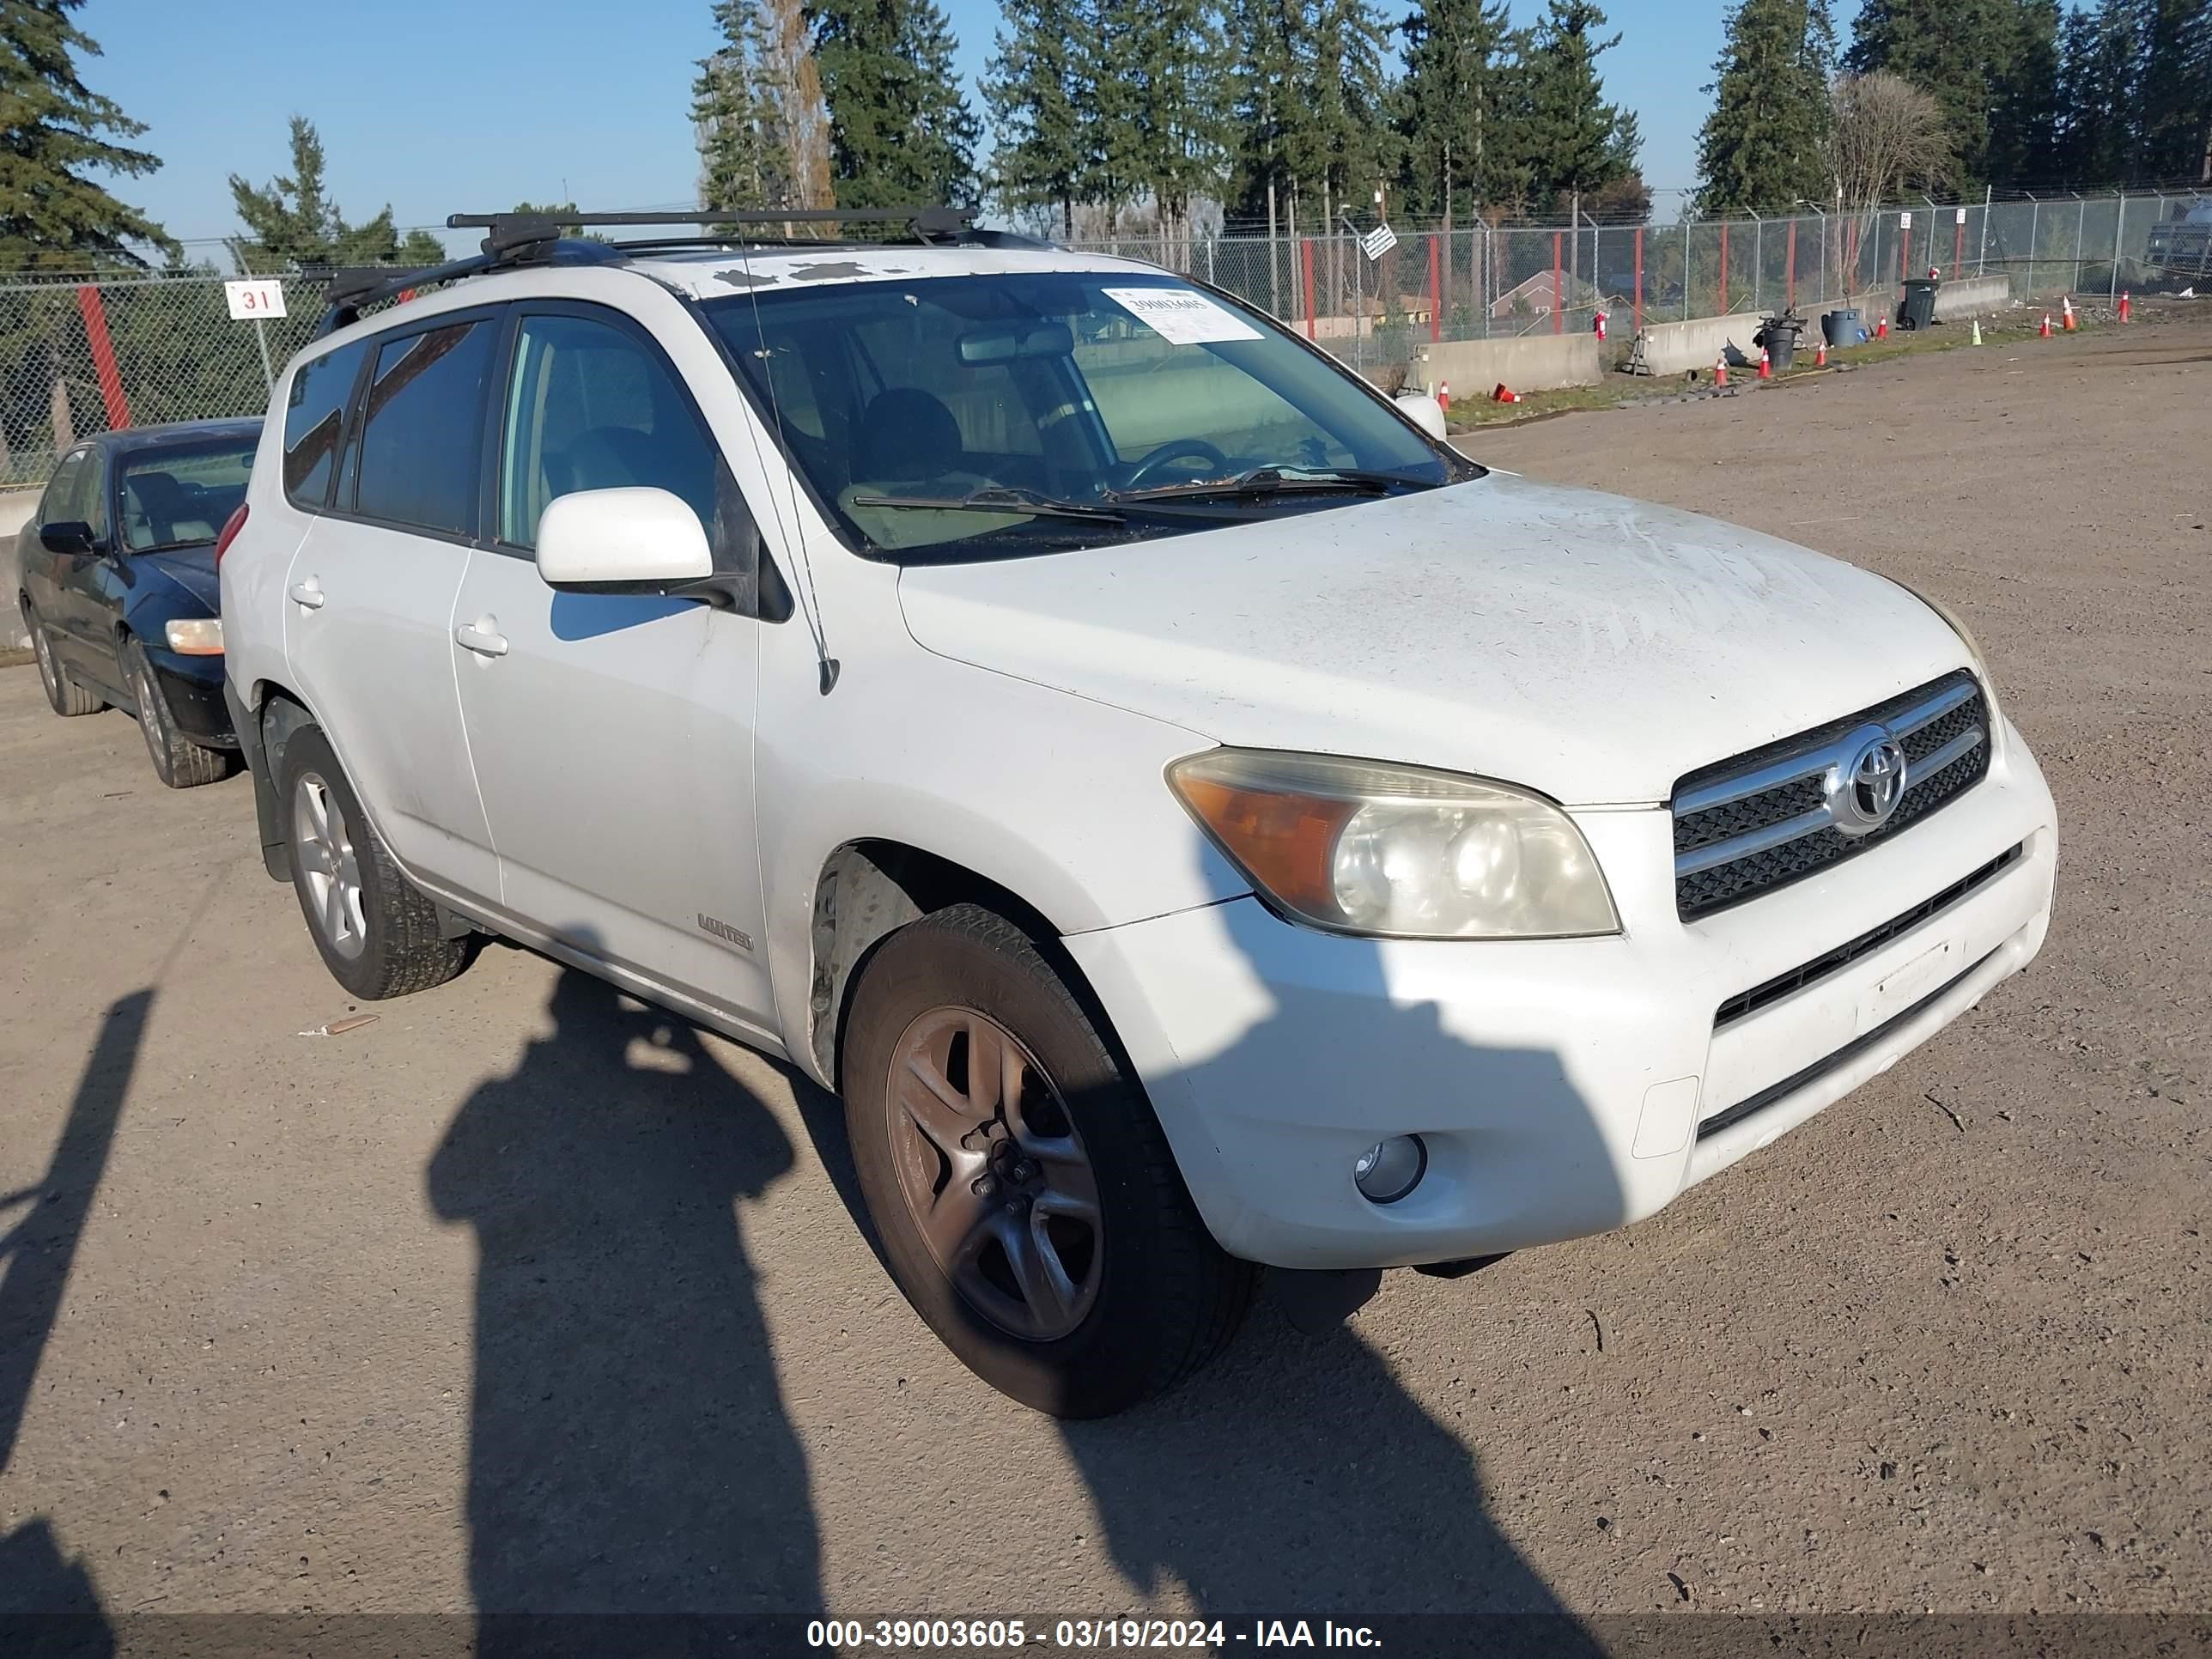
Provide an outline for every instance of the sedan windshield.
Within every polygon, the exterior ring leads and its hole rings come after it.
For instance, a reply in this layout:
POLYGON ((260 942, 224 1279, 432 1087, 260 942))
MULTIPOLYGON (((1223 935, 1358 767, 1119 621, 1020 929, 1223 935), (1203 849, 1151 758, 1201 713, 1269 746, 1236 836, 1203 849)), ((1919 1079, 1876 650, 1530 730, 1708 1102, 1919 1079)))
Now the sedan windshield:
POLYGON ((258 437, 252 434, 185 447, 147 448, 123 457, 120 485, 125 544, 130 551, 141 552, 214 543, 225 522, 243 499, 258 437))
POLYGON ((1246 519, 1333 507, 1475 477, 1481 470, 1414 428, 1376 394, 1261 314, 1161 273, 1036 272, 844 284, 795 291, 763 290, 710 303, 706 311, 814 493, 858 543, 897 560, 999 556, 1185 532, 1246 519))

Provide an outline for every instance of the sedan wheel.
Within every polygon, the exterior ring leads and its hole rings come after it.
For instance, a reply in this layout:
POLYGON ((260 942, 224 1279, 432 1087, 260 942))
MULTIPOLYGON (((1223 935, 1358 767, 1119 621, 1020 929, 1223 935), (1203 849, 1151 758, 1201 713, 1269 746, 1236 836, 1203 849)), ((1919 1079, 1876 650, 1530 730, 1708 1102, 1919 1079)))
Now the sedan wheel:
POLYGON ((366 947, 367 927, 363 908, 362 878, 352 834, 343 809, 327 782, 318 772, 301 771, 294 792, 293 836, 309 899, 308 912, 325 945, 337 956, 349 961, 358 959, 366 947))
POLYGON ((884 1094, 901 1197, 934 1261, 969 1304, 1002 1331, 1035 1342, 1064 1337, 1081 1324, 1097 1299, 1103 1261, 1097 1182, 1088 1156, 1048 1076, 1022 1042, 995 1020, 972 1010, 940 1006, 912 1022, 901 1041, 884 1094))

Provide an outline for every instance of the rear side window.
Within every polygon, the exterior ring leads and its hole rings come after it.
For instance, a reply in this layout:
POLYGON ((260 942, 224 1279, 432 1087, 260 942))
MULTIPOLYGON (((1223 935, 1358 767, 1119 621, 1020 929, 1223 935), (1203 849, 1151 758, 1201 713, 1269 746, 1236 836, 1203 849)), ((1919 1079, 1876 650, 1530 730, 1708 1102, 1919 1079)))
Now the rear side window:
POLYGON ((474 533, 487 383, 494 362, 499 331, 496 323, 479 319, 382 342, 379 349, 363 424, 353 507, 362 516, 447 534, 474 533))
POLYGON ((327 506, 346 404, 369 343, 358 340, 301 366, 293 376, 284 416, 283 483, 287 497, 295 507, 317 511, 327 506))

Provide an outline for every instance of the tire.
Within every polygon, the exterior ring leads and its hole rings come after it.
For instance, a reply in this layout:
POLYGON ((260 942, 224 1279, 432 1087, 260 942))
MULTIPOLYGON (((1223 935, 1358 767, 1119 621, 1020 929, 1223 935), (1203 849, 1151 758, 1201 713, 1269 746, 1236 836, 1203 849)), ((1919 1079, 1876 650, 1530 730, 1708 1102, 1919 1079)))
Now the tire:
POLYGON ((232 765, 228 755, 193 742, 179 731, 140 641, 135 637, 125 640, 119 654, 125 681, 137 703, 138 722, 157 776, 170 789, 185 789, 217 781, 228 775, 232 765))
POLYGON ((947 1346, 979 1377, 1022 1404, 1063 1419, 1107 1416, 1170 1389, 1209 1361, 1233 1335, 1250 1303, 1260 1270, 1223 1252, 1200 1218, 1149 1104, 1065 981, 1019 928, 978 906, 958 905, 892 933, 870 958, 851 1005, 842 1067, 852 1151, 862 1192, 899 1289, 947 1346), (995 1075, 1016 1081, 1019 1103, 979 1112, 975 1100, 1007 1091, 969 1082, 968 1059, 1004 1043, 1015 1058, 995 1075), (957 1092, 962 1112, 919 1082, 924 1073, 957 1092))
POLYGON ((309 931, 331 974, 350 994, 365 1000, 382 1000, 429 989, 453 977, 466 964, 467 941, 444 937, 437 906, 404 879, 372 826, 325 735, 313 726, 295 728, 283 743, 278 799, 288 832, 288 857, 292 879, 309 931))
POLYGON ((100 712, 107 706, 102 699, 68 679, 54 652, 46 627, 34 608, 26 605, 23 613, 27 629, 32 637, 34 654, 43 689, 54 714, 65 717, 76 717, 100 712))

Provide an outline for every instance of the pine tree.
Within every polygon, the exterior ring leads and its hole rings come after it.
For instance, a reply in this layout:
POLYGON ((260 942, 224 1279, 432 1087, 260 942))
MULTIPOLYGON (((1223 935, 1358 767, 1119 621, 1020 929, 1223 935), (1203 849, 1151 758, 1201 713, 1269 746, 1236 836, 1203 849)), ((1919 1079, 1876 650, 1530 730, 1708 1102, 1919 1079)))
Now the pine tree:
POLYGON ((246 270, 265 273, 316 264, 439 264, 447 257, 442 241, 424 230, 410 230, 404 240, 396 228, 389 204, 370 220, 350 224, 324 188, 325 155, 316 128, 307 118, 295 114, 289 123, 292 173, 257 188, 239 174, 228 177, 235 209, 248 234, 231 241, 232 251, 246 270))
POLYGON ((1117 54, 1127 55, 1133 120, 1130 153, 1139 180, 1155 203, 1163 235, 1185 227, 1193 198, 1218 191, 1226 168, 1231 108, 1218 91, 1228 82, 1228 52, 1210 0, 1150 0, 1138 13, 1136 30, 1116 43, 1117 54))
POLYGON ((2009 40, 2001 55, 2002 69, 1994 85, 1985 177, 1994 183, 2035 185, 2055 180, 2059 170, 2057 137, 2060 116, 2060 15, 2058 0, 2013 0, 2009 40))
POLYGON ((2201 177, 2212 149, 2212 0, 2138 0, 2137 21, 2142 54, 2136 106, 2140 113, 2135 165, 2138 177, 2158 179, 2201 177))
POLYGON ((1726 16, 1724 45, 1716 68, 1716 104, 1700 134, 1698 212, 1711 216, 1789 206, 1802 199, 1817 199, 1825 193, 1828 65, 1814 13, 1807 0, 1743 0, 1726 16))
POLYGON ((1510 38, 1504 0, 1426 0, 1402 22, 1405 72, 1398 96, 1407 204, 1417 212, 1440 214, 1448 232, 1459 209, 1474 206, 1480 198, 1485 149, 1494 128, 1500 82, 1497 60, 1510 38))
POLYGON ((996 131, 994 193, 1008 209, 1056 208, 1060 235, 1073 239, 1073 215, 1086 159, 1086 117, 1091 99, 1092 52, 1088 15, 1077 0, 1006 0, 994 55, 981 85, 996 131))
POLYGON ((734 210, 759 208, 781 200, 782 168, 777 166, 757 71, 758 14, 755 0, 717 0, 712 14, 722 43, 698 64, 692 109, 696 146, 701 158, 700 202, 706 207, 734 210))
POLYGON ((2140 44, 2134 0, 2103 0, 2094 14, 2077 10, 2067 19, 2062 40, 2061 107, 2063 113, 2057 140, 2063 179, 2077 184, 2112 184, 2125 180, 2131 173, 2136 143, 2140 44))
POLYGON ((1237 0, 1231 21, 1235 84, 1231 204, 1237 215, 1255 218, 1267 214, 1270 203, 1287 215, 1297 179, 1316 177, 1321 168, 1321 145, 1311 109, 1304 95, 1304 63, 1310 49, 1305 0, 1237 0))
POLYGON ((76 59, 101 51, 70 19, 83 0, 0 0, 0 264, 58 268, 113 262, 137 267, 145 263, 129 244, 153 244, 174 260, 182 251, 159 225, 85 176, 92 171, 142 179, 161 167, 159 158, 113 140, 135 138, 146 131, 110 100, 89 90, 80 79, 76 59))
POLYGON ((839 204, 858 208, 968 202, 975 187, 975 151, 981 129, 959 87, 953 61, 956 44, 945 15, 933 0, 841 0, 816 9, 814 51, 829 114, 831 184, 839 204))
POLYGON ((1845 56, 1846 66, 1856 74, 1885 69, 1935 97, 1956 144, 1959 166, 1965 177, 1976 181, 1989 178, 1992 106, 2009 67, 2004 57, 2014 40, 2014 0, 1866 0, 1854 26, 1854 42, 1845 56))
POLYGON ((1593 39, 1593 32, 1605 26, 1606 15, 1591 0, 1551 0, 1547 16, 1539 23, 1528 58, 1529 125, 1524 139, 1535 194, 1567 216, 1578 214, 1582 198, 1632 170, 1639 142, 1635 115, 1604 101, 1596 60, 1621 38, 1593 39))

